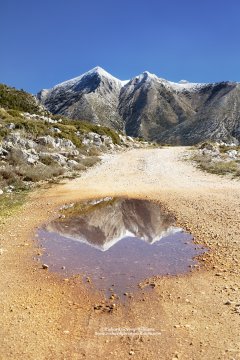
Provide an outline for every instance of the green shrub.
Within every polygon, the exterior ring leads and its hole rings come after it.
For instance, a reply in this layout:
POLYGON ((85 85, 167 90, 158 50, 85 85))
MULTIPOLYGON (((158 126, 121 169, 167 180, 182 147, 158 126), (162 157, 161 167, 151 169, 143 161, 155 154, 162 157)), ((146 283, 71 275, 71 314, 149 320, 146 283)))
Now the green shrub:
POLYGON ((2 141, 8 134, 9 136, 10 130, 9 129, 2 127, 0 127, 0 141, 2 141))
POLYGON ((12 87, 2 84, 0 84, 0 106, 7 109, 12 109, 25 112, 33 113, 38 114, 36 113, 41 113, 42 111, 36 100, 32 95, 28 93, 23 90, 18 90, 12 87))
POLYGON ((18 117, 22 118, 21 112, 17 110, 12 109, 8 109, 10 110, 7 110, 7 112, 10 116, 14 117, 18 117))
POLYGON ((8 112, 4 109, 0 108, 0 119, 5 120, 3 119, 9 118, 9 116, 8 112))

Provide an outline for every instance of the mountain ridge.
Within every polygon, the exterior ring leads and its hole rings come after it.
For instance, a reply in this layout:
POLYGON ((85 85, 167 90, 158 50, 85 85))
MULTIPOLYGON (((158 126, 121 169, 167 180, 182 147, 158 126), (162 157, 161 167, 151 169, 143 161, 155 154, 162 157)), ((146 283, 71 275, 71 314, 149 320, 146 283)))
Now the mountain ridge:
POLYGON ((37 98, 48 110, 54 114, 64 115, 74 119, 84 119, 90 122, 107 126, 120 130, 133 137, 142 137, 147 140, 170 144, 189 145, 206 140, 212 140, 238 143, 240 139, 240 83, 227 81, 216 83, 192 83, 182 80, 178 83, 172 82, 145 71, 129 80, 122 81, 116 78, 98 66, 79 76, 56 85, 50 89, 45 89, 37 94, 37 98))

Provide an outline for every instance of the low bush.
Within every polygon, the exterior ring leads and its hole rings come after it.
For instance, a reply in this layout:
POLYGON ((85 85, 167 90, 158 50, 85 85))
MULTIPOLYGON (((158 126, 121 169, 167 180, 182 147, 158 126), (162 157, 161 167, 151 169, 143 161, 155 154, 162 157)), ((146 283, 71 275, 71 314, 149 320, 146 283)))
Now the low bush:
POLYGON ((237 162, 238 161, 231 160, 233 161, 213 161, 209 155, 206 155, 198 154, 193 157, 193 160, 197 162, 198 166, 203 170, 214 174, 223 175, 228 174, 232 174, 236 176, 240 170, 239 166, 237 162))
POLYGON ((87 157, 85 159, 81 159, 80 165, 81 164, 86 167, 91 167, 100 161, 100 158, 96 156, 91 156, 87 157))
POLYGON ((17 174, 21 177, 23 181, 29 182, 37 182, 45 180, 48 180, 61 175, 64 173, 64 169, 62 167, 58 166, 50 166, 38 165, 34 166, 27 165, 23 166, 22 166, 17 169, 16 170, 17 174))

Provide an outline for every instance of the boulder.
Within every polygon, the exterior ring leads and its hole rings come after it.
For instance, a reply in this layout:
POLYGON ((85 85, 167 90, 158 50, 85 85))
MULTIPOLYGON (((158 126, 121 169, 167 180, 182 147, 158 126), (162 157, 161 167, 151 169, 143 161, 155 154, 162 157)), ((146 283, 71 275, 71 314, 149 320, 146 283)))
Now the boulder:
POLYGON ((68 160, 67 165, 72 168, 76 168, 74 167, 78 166, 78 162, 74 160, 68 160))
POLYGON ((56 161, 59 165, 64 166, 66 165, 68 159, 64 156, 62 154, 56 153, 55 154, 51 154, 51 158, 56 161))
POLYGON ((43 136, 38 138, 38 142, 40 145, 47 146, 54 148, 56 147, 55 137, 54 139, 52 136, 48 135, 47 136, 43 136))
POLYGON ((238 155, 238 151, 236 150, 228 150, 227 152, 228 156, 232 159, 236 159, 238 155))

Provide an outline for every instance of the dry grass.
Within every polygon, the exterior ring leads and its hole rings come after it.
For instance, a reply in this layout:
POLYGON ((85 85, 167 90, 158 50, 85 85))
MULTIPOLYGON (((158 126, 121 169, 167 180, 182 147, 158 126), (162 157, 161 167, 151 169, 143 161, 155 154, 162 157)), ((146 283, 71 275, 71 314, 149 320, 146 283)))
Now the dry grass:
POLYGON ((90 156, 88 157, 84 158, 86 159, 81 159, 81 163, 80 164, 86 167, 91 167, 98 163, 99 161, 100 163, 100 158, 97 156, 90 156))
POLYGON ((231 174, 234 176, 239 176, 240 174, 240 167, 237 161, 233 160, 229 161, 223 161, 219 160, 217 161, 213 161, 210 155, 209 155, 195 154, 192 159, 197 163, 199 168, 210 173, 221 175, 231 174))

